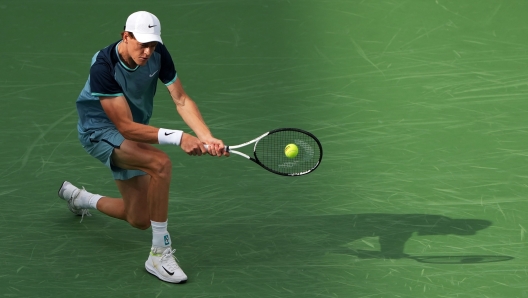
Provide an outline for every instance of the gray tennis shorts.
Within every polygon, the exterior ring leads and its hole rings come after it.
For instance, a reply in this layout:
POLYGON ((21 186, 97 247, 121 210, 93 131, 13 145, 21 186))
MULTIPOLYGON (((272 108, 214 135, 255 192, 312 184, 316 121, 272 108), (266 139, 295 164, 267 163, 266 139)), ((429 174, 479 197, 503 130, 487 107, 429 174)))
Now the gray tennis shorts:
POLYGON ((84 133, 79 133, 79 139, 84 149, 92 156, 96 158, 108 167, 111 171, 115 180, 127 180, 137 176, 146 175, 146 173, 140 170, 128 170, 120 168, 112 164, 111 157, 115 148, 119 148, 125 139, 116 128, 104 128, 99 130, 88 131, 84 133))

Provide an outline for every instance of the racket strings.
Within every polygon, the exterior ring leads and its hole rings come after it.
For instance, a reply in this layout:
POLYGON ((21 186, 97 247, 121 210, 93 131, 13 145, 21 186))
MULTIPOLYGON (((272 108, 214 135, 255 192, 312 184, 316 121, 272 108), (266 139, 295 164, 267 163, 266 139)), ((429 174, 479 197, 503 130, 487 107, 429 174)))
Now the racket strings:
POLYGON ((288 175, 293 175, 305 173, 315 168, 319 163, 322 155, 322 151, 319 143, 310 135, 300 131, 292 130, 283 130, 270 134, 257 142, 255 149, 255 156, 262 165, 275 172, 288 175), (289 144, 295 144, 298 148, 298 154, 291 158, 286 156, 285 151, 285 147, 289 144))

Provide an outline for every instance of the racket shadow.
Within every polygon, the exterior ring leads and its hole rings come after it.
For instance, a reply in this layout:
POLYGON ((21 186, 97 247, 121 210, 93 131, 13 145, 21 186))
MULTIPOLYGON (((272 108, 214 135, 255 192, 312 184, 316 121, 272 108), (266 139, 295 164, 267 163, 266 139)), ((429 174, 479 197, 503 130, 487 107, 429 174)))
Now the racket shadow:
POLYGON ((450 256, 416 256, 408 257, 422 263, 439 264, 470 264, 487 263, 507 261, 514 259, 514 258, 510 256, 494 255, 454 255, 450 256))
POLYGON ((515 259, 511 256, 501 255, 447 255, 425 256, 414 256, 403 253, 399 254, 387 253, 379 251, 357 250, 350 254, 362 259, 411 259, 421 263, 438 264, 469 264, 488 263, 508 261, 515 259))

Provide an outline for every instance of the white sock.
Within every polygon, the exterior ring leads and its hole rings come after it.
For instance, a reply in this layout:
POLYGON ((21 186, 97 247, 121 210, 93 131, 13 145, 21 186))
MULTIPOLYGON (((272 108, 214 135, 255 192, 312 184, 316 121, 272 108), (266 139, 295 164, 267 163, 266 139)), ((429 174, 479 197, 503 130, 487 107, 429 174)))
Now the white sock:
MULTIPOLYGON (((76 208, 87 209, 97 209, 97 203, 102 197, 102 196, 98 194, 94 194, 89 192, 84 189, 80 189, 79 191, 80 193, 76 199, 74 201, 74 205, 76 208)), ((78 194, 74 193, 73 196, 74 196, 78 194)))
POLYGON ((151 221, 152 233, 153 231, 152 246, 155 247, 170 247, 171 245, 171 241, 170 236, 167 230, 167 221, 163 222, 159 222, 151 221))
POLYGON ((97 205, 98 201, 104 196, 102 196, 98 194, 94 194, 89 200, 89 205, 91 209, 97 209, 97 205))

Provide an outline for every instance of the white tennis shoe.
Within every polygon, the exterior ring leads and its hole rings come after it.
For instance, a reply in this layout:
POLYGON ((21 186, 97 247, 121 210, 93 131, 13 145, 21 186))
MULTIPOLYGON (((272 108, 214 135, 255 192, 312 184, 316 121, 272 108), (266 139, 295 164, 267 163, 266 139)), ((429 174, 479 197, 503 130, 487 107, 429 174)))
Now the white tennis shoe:
POLYGON ((161 280, 172 283, 182 283, 187 280, 187 276, 178 265, 176 257, 174 255, 175 250, 170 247, 166 248, 162 247, 155 248, 154 246, 151 250, 149 257, 145 263, 145 267, 147 271, 157 277, 161 280))
POLYGON ((58 192, 59 197, 67 202, 69 210, 76 215, 82 216, 81 223, 84 216, 91 216, 89 209, 76 207, 76 206, 81 206, 85 205, 83 201, 87 200, 84 195, 88 192, 84 188, 80 189, 76 187, 68 181, 64 181, 60 188, 58 192))

